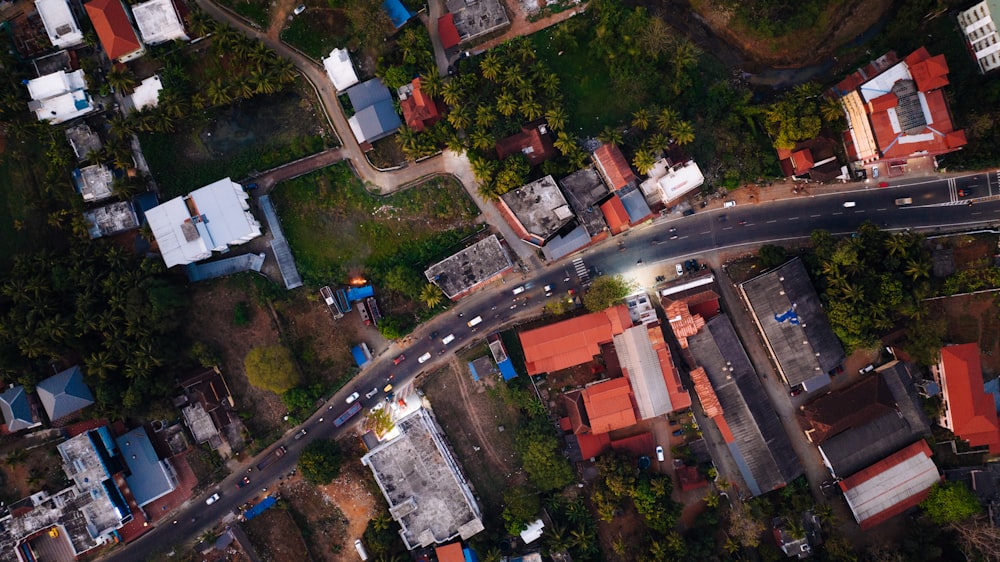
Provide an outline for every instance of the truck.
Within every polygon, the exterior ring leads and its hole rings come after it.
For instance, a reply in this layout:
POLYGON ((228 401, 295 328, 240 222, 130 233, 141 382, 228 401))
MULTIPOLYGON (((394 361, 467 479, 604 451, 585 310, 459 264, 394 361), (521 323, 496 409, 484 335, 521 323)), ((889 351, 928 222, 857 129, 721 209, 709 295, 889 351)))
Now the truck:
POLYGON ((266 468, 275 462, 280 458, 286 453, 286 449, 284 446, 280 446, 275 449, 269 454, 259 463, 255 466, 258 470, 262 470, 266 468))
POLYGON ((368 554, 363 543, 360 539, 356 539, 354 544, 357 551, 362 561, 368 561, 368 554))
POLYGON ((476 317, 467 322, 467 324, 470 328, 474 327, 483 321, 482 317, 480 316, 476 316, 476 317))
POLYGON ((900 206, 904 206, 911 205, 913 201, 912 198, 906 197, 902 197, 904 198, 897 198, 895 201, 895 205, 900 206))
POLYGON ((359 412, 362 408, 362 403, 359 401, 355 401, 353 405, 336 418, 333 423, 334 423, 335 427, 339 427, 343 425, 351 418, 359 412))

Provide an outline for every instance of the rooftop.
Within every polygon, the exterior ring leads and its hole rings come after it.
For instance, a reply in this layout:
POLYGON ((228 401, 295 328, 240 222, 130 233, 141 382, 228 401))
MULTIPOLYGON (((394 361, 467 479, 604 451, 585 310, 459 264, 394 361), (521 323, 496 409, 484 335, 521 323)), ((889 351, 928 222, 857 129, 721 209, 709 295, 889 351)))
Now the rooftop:
POLYGON ((595 356, 600 354, 600 345, 611 342, 615 334, 621 333, 632 324, 626 306, 618 305, 602 311, 587 314, 531 330, 519 332, 519 337, 524 351, 526 368, 529 375, 553 372, 592 361, 595 356))
POLYGON ((690 398, 684 390, 665 343, 659 324, 632 326, 614 337, 615 348, 623 369, 635 390, 635 397, 641 419, 650 419, 690 407, 691 403, 690 398))
POLYGON ((346 92, 353 108, 356 113, 367 107, 371 106, 381 101, 392 101, 392 96, 390 91, 379 78, 373 78, 363 82, 359 83, 349 88, 346 92))
POLYGON ((67 48, 82 44, 84 40, 83 34, 66 0, 36 0, 35 4, 37 12, 44 26, 49 39, 54 47, 61 48, 67 48))
POLYGON ((132 5, 131 10, 143 41, 146 45, 155 45, 175 40, 189 41, 183 22, 172 0, 150 0, 148 1, 132 5))
POLYGON ((421 81, 419 77, 412 80, 409 95, 402 99, 400 103, 406 125, 417 132, 423 131, 425 127, 430 127, 442 118, 442 109, 439 105, 431 96, 427 95, 421 87, 421 81))
POLYGON ((446 0, 447 11, 453 16, 453 23, 461 41, 467 41, 488 34, 505 26, 510 23, 503 4, 500 0, 482 0, 474 2, 468 2, 464 0, 446 0))
POLYGON ((917 505, 926 498, 931 487, 940 480, 938 470, 931 458, 931 451, 926 441, 920 440, 838 483, 849 507, 863 530, 869 529, 917 505))
POLYGON ((648 194, 654 191, 659 191, 662 203, 669 206, 672 202, 702 185, 705 179, 703 174, 697 164, 692 159, 673 166, 665 159, 660 159, 649 172, 649 178, 643 182, 642 188, 643 192, 648 194))
POLYGON ((115 439, 117 446, 128 469, 125 479, 137 505, 141 507, 173 491, 177 485, 177 478, 168 462, 160 459, 155 451, 145 428, 139 427, 115 439))
POLYGON ((121 0, 92 0, 84 5, 105 52, 109 59, 124 62, 144 53, 144 49, 137 36, 121 0))
POLYGON ((60 71, 28 81, 26 85, 32 100, 28 105, 30 110, 34 111, 39 121, 47 121, 53 124, 58 124, 81 116, 93 111, 94 107, 86 89, 85 75, 82 69, 72 72, 60 71))
POLYGON ((448 298, 454 298, 491 280, 512 267, 511 259, 496 235, 491 235, 441 261, 430 266, 424 273, 427 279, 438 286, 448 298))
POLYGON ((393 134, 400 127, 401 122, 391 100, 381 100, 358 111, 348 120, 352 131, 359 143, 370 143, 393 134))
POLYGON ((558 182, 561 186, 572 209, 579 214, 587 211, 609 197, 610 193, 607 187, 602 181, 596 170, 592 167, 587 167, 562 178, 558 182))
POLYGON ((840 364, 844 357, 843 348, 830 327, 816 292, 801 260, 796 258, 779 267, 743 283, 741 289, 764 336, 781 374, 789 386, 804 384, 811 390, 830 384, 828 373, 840 364))
POLYGON ((617 144, 602 144, 593 154, 593 162, 611 189, 618 190, 635 181, 636 177, 617 144))
POLYGON ((395 422, 399 435, 375 447, 362 458, 362 463, 371 469, 379 486, 389 505, 390 514, 401 526, 400 533, 408 549, 430 546, 460 537, 466 540, 484 529, 478 506, 460 469, 444 441, 443 434, 427 410, 418 409, 395 422))
POLYGON ((63 461, 64 470, 80 492, 93 498, 92 502, 82 508, 88 531, 93 538, 105 534, 119 526, 131 514, 125 500, 113 479, 113 475, 121 470, 121 459, 106 425, 96 429, 84 432, 59 444, 57 448, 63 461))
POLYGON ((99 136, 85 123, 80 124, 69 127, 65 130, 66 137, 78 159, 83 160, 87 158, 90 153, 99 151, 103 146, 99 136))
POLYGON ((540 121, 537 121, 523 126, 521 131, 497 142, 496 149, 499 160, 519 152, 525 155, 530 165, 534 166, 557 155, 547 125, 540 121))
POLYGON ((636 225, 652 217, 652 212, 641 190, 640 189, 626 188, 616 194, 619 196, 629 218, 630 225, 636 225))
POLYGON ((74 366, 43 380, 37 384, 36 391, 49 419, 53 423, 60 419, 73 414, 94 403, 93 395, 83 380, 83 375, 79 366, 74 366))
POLYGON ((113 191, 114 175, 111 169, 102 164, 95 164, 74 171, 73 175, 77 190, 86 202, 91 202, 99 201, 113 196, 113 191))
POLYGON ((10 506, 11 512, 5 517, 0 518, 0 562, 22 562, 18 555, 17 544, 50 528, 55 527, 59 530, 61 538, 69 541, 72 550, 69 555, 80 554, 98 546, 109 538, 105 536, 93 538, 88 529, 89 524, 84 515, 84 511, 91 503, 99 503, 103 505, 103 496, 92 497, 89 493, 79 491, 74 485, 52 495, 41 491, 10 506))
POLYGON ((450 49, 458 46, 461 41, 458 30, 455 25, 453 14, 448 13, 438 18, 438 30, 441 43, 444 49, 450 49))
POLYGON ((527 233, 541 245, 574 220, 574 215, 553 177, 549 175, 502 195, 501 200, 510 210, 527 233))
POLYGON ((333 49, 328 57, 323 59, 324 67, 331 81, 338 91, 342 91, 358 83, 358 78, 347 49, 333 49))
POLYGON ((609 228, 612 234, 618 234, 628 229, 630 226, 629 216, 621 200, 616 193, 610 198, 601 204, 600 209, 604 215, 609 228))
POLYGON ((0 395, 0 411, 7 427, 7 432, 15 432, 33 427, 40 424, 35 419, 26 393, 23 386, 18 385, 9 388, 0 395))
POLYGON ((590 428, 593 433, 604 433, 632 426, 637 422, 633 402, 633 394, 627 378, 616 378, 589 385, 581 392, 590 428))
POLYGON ((133 93, 129 97, 135 109, 140 111, 147 108, 156 107, 158 103, 159 92, 163 89, 159 75, 154 75, 143 80, 139 85, 134 88, 133 93))
POLYGON ((547 241, 541 249, 546 259, 551 261, 560 259, 578 250, 591 243, 593 239, 590 233, 591 227, 600 233, 603 220, 595 213, 585 213, 584 218, 588 219, 585 224, 579 224, 569 232, 563 231, 547 241))
POLYGON ((93 209, 84 211, 83 215, 88 225, 88 230, 91 240, 139 227, 138 220, 130 202, 117 202, 93 209))
POLYGON ((946 411, 945 415, 946 425, 958 436, 974 447, 987 446, 991 455, 1000 454, 1000 426, 993 396, 985 392, 980 357, 980 350, 977 342, 967 344, 947 346, 941 349, 941 358, 936 370, 941 385, 946 411))

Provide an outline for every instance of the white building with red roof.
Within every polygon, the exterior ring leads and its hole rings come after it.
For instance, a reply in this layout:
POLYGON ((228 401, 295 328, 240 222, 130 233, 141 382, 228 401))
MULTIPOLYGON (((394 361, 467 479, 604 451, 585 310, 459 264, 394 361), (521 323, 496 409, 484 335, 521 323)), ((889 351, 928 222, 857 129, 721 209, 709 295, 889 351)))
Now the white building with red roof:
POLYGON ((921 440, 839 482, 840 487, 851 511, 863 530, 868 530, 917 505, 928 496, 930 488, 941 479, 938 470, 931 458, 932 452, 926 441, 921 440))

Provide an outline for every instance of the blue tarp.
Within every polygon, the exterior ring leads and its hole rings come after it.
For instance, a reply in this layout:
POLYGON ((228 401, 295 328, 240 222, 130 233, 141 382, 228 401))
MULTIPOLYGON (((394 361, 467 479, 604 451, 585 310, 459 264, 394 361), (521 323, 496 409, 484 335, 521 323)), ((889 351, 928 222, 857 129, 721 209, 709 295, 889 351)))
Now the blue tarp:
POLYGON ((396 29, 398 29, 404 25, 414 14, 409 11, 402 3, 400 0, 384 0, 382 6, 389 16, 396 29))
POLYGON ((479 377, 474 365, 473 362, 468 362, 468 367, 474 381, 479 381, 479 377))
POLYGON ((498 364, 499 369, 502 376, 505 381, 511 380, 517 376, 517 374, 510 359, 506 359, 498 364))
POLYGON ((374 296, 372 285, 367 285, 362 287, 352 287, 347 290, 347 299, 351 302, 356 302, 374 296))
POLYGON ((357 345, 352 348, 351 351, 355 361, 359 368, 364 366, 369 360, 364 350, 361 345, 357 345))
POLYGON ((1000 412, 1000 379, 992 379, 994 380, 987 381, 984 385, 985 393, 993 395, 996 411, 1000 412))
POLYGON ((276 503, 276 499, 272 496, 268 496, 259 503, 255 505, 244 513, 244 518, 248 521, 261 514, 276 503))

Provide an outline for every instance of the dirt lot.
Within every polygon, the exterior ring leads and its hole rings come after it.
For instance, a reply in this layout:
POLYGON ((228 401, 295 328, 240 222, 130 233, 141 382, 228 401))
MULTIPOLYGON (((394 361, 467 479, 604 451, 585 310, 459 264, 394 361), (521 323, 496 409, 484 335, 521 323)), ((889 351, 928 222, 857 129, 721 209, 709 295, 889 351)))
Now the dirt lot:
POLYGON ((309 553, 304 540, 290 512, 283 509, 272 507, 261 515, 245 524, 245 529, 257 553, 262 561, 269 562, 298 562, 309 560, 309 553))
POLYGON ((0 443, 0 500, 9 503, 28 496, 44 488, 53 491, 63 489, 66 480, 56 448, 56 442, 30 449, 23 449, 27 444, 23 439, 6 436, 0 443))
POLYGON ((976 342, 980 345, 982 366, 985 380, 996 378, 1000 372, 1000 317, 998 317, 998 297, 994 294, 985 294, 981 295, 959 296, 931 302, 932 311, 931 316, 944 315, 947 321, 946 342, 956 344, 976 342))

